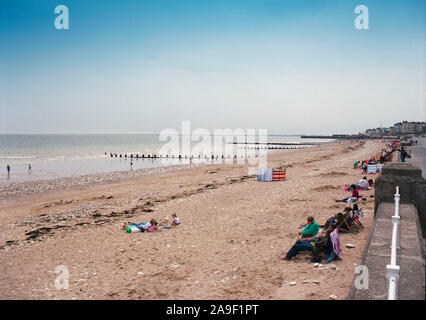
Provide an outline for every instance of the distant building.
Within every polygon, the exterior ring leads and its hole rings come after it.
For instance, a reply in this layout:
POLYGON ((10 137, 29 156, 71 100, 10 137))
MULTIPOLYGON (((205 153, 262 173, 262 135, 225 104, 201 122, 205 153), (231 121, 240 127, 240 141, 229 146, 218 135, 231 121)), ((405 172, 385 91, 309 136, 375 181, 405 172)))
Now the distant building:
POLYGON ((415 124, 414 122, 410 122, 404 121, 402 124, 402 133, 414 133, 415 131, 415 124))
POLYGON ((373 129, 367 129, 365 133, 370 136, 381 136, 383 135, 383 131, 382 128, 377 128, 373 129))
POLYGON ((396 123, 395 123, 393 127, 392 133, 393 135, 397 135, 401 133, 402 133, 402 123, 400 122, 396 123))
POLYGON ((420 133, 424 132, 425 124, 425 122, 410 122, 404 121, 402 124, 402 133, 408 133, 406 134, 413 133, 420 133))
POLYGON ((404 122, 399 122, 388 128, 383 128, 367 129, 365 132, 366 135, 371 136, 376 136, 391 135, 395 136, 403 134, 426 133, 426 122, 414 122, 402 121, 404 122))

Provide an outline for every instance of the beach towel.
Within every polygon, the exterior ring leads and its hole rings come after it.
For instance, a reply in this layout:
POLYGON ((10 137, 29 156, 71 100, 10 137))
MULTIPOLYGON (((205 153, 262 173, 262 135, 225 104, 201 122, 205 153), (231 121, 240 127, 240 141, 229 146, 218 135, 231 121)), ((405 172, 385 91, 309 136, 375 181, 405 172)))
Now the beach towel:
POLYGON ((338 230, 338 228, 336 228, 330 235, 330 239, 332 243, 333 247, 333 250, 335 253, 339 258, 340 259, 342 259, 342 253, 340 237, 338 230))

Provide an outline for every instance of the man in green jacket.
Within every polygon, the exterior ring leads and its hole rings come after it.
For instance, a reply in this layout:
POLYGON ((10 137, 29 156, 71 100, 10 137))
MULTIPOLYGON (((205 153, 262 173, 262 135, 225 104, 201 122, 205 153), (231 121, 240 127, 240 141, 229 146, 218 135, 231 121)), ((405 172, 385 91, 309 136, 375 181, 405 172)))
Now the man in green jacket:
POLYGON ((308 237, 312 237, 316 236, 319 230, 319 226, 312 216, 309 216, 307 220, 307 226, 298 234, 302 236, 302 238, 308 237))

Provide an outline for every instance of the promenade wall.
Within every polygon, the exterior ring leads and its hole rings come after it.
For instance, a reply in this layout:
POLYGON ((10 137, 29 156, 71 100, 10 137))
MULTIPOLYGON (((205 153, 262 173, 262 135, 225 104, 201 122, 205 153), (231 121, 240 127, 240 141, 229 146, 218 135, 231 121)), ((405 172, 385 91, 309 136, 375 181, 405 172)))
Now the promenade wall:
POLYGON ((426 200, 426 183, 421 174, 421 170, 409 163, 393 162, 384 166, 382 174, 375 180, 375 204, 374 221, 371 227, 368 239, 361 258, 361 265, 367 267, 368 275, 368 288, 358 288, 357 279, 360 275, 356 273, 347 299, 358 300, 387 300, 388 288, 387 271, 386 266, 390 264, 391 254, 392 232, 393 226, 391 217, 395 214, 394 196, 397 186, 399 186, 400 196, 400 214, 401 218, 400 229, 400 248, 397 253, 397 263, 400 267, 400 275, 398 295, 400 300, 425 300, 425 263, 424 240, 426 233, 426 216, 425 212, 426 200))

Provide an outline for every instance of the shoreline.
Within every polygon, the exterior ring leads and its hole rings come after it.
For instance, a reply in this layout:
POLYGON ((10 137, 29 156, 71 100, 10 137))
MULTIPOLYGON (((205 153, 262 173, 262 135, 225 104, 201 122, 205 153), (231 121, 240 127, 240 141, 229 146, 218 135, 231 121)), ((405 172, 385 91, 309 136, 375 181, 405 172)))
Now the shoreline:
POLYGON ((339 184, 357 182, 361 176, 359 170, 350 169, 354 158, 371 155, 382 147, 380 142, 361 143, 338 143, 309 150, 296 150, 268 155, 268 167, 287 168, 287 181, 274 183, 258 182, 255 177, 248 174, 248 165, 209 165, 185 168, 113 181, 53 190, 35 195, 11 198, 0 204, 0 257, 3 262, 0 269, 0 298, 11 299, 327 299, 331 293, 345 299, 353 279, 354 264, 359 262, 372 219, 374 201, 370 197, 363 205, 366 215, 362 221, 366 228, 358 234, 342 234, 342 244, 355 243, 355 249, 343 249, 343 260, 335 262, 339 269, 314 268, 305 254, 290 262, 279 261, 279 256, 295 242, 299 225, 311 214, 321 221, 343 209, 344 204, 334 204, 334 198, 346 196, 346 192, 339 188, 339 184), (179 227, 152 233, 127 234, 121 230, 122 224, 129 221, 140 222, 153 218, 160 220, 176 212, 182 223, 179 227), (70 270, 70 290, 56 290, 54 268, 59 265, 66 265, 70 270), (147 280, 151 283, 151 287, 142 286, 147 280), (296 286, 289 286, 290 281, 298 281, 296 286), (336 288, 336 274, 340 280, 336 288))
POLYGON ((174 165, 151 168, 144 168, 135 170, 119 171, 89 174, 77 175, 66 177, 61 177, 49 179, 43 179, 31 181, 17 182, 13 182, 6 184, 0 184, 0 202, 17 196, 26 195, 24 196, 50 191, 55 191, 71 187, 87 186, 97 184, 119 182, 125 180, 163 172, 167 172, 180 169, 185 169, 190 164, 185 164, 183 165, 174 165))
MULTIPOLYGON (((182 170, 194 168, 207 168, 211 166, 227 166, 230 164, 222 163, 201 162, 203 163, 191 163, 160 165, 155 167, 130 170, 120 170, 109 172, 75 175, 26 181, 22 181, 5 183, 0 183, 0 204, 5 201, 15 197, 32 195, 49 191, 55 191, 72 187, 81 187, 106 183, 117 183, 126 180, 169 172, 176 170, 182 170)), ((268 151, 268 156, 274 156, 278 154, 287 154, 288 152, 306 150, 306 149, 291 149, 286 150, 272 150, 268 151)), ((241 164, 235 163, 229 165, 233 166, 249 166, 245 158, 245 163, 241 164)))

